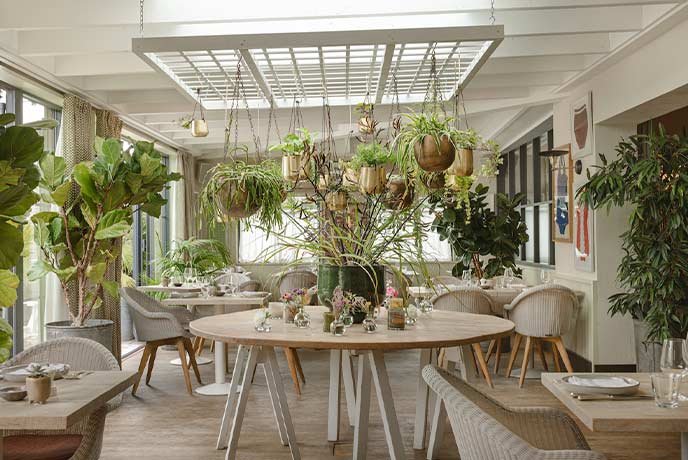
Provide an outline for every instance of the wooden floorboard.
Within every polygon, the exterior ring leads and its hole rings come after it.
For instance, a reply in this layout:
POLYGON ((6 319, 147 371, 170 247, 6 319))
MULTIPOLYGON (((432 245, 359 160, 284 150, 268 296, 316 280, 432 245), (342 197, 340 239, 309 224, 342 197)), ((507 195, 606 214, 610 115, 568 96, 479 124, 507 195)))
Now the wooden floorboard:
MULTIPOLYGON (((108 416, 101 459, 194 460, 224 459, 225 451, 214 450, 225 397, 189 396, 186 392, 181 368, 168 363, 177 353, 160 349, 158 354, 150 387, 142 383, 135 398, 127 391, 122 407, 108 416)), ((280 350, 278 357, 303 460, 332 458, 332 447, 327 441, 327 404, 329 352, 300 350, 300 355, 307 383, 302 388, 302 398, 296 398, 290 378, 285 356, 280 350)), ((289 449, 280 445, 263 373, 258 371, 249 401, 239 444, 238 458, 242 460, 290 460, 289 449)), ((641 435, 633 433, 601 434, 582 429, 592 448, 607 454, 611 460, 680 459, 680 443, 678 434, 641 435)), ((386 359, 401 429, 409 460, 425 459, 425 452, 412 450, 418 351, 388 354, 386 359)), ((494 376, 495 390, 482 386, 496 398, 511 406, 541 406, 564 407, 537 381, 528 381, 523 389, 518 390, 518 380, 494 376)), ((377 403, 373 393, 369 433, 368 459, 389 459, 377 403)), ((342 409, 342 442, 334 448, 334 458, 351 458, 353 432, 348 426, 343 404, 342 409)), ((441 451, 440 459, 458 459, 458 452, 450 432, 446 434, 441 451)), ((138 351, 124 361, 124 369, 135 370, 142 354, 138 351)), ((204 384, 213 381, 213 364, 200 366, 204 384)), ((230 361, 235 357, 235 348, 230 348, 230 361)), ((501 357, 505 367, 507 355, 501 357)))

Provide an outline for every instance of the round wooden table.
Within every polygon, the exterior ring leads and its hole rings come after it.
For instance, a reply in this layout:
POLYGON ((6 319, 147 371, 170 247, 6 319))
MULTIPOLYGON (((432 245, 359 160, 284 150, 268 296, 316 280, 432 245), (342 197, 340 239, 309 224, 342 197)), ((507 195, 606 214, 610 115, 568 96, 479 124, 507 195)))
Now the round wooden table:
MULTIPOLYGON (((484 315, 439 311, 421 317, 416 324, 403 331, 387 330, 385 314, 377 319, 379 329, 373 334, 366 333, 360 324, 351 326, 344 336, 338 337, 322 332, 324 307, 306 307, 313 320, 309 329, 299 329, 280 320, 272 320, 272 331, 268 333, 255 332, 253 320, 256 311, 241 312, 198 319, 190 323, 191 333, 205 338, 239 345, 229 393, 218 440, 218 450, 228 446, 227 459, 235 458, 239 435, 251 385, 251 379, 259 362, 263 364, 282 445, 289 445, 294 460, 300 457, 275 354, 274 347, 324 349, 330 349, 330 385, 328 431, 328 440, 337 441, 339 432, 340 378, 343 372, 349 419, 354 429, 353 459, 362 459, 366 456, 368 420, 372 381, 375 387, 391 459, 399 460, 406 458, 385 364, 384 353, 398 350, 421 349, 419 370, 429 363, 436 363, 438 348, 457 347, 462 351, 463 367, 472 370, 473 354, 471 349, 474 344, 509 335, 514 329, 513 323, 501 318, 484 315), (358 375, 354 382, 350 350, 358 352, 358 375), (234 389, 238 386, 242 367, 244 371, 238 401, 234 389)), ((417 377, 416 420, 414 431, 414 448, 424 449, 430 392, 420 373, 417 377)), ((464 372, 465 377, 473 372, 464 372)))

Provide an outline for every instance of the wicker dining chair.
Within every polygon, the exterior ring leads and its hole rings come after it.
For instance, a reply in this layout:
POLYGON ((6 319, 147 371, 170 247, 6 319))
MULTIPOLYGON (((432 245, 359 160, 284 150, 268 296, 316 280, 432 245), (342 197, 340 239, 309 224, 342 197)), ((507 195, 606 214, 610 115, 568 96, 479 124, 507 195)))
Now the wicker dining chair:
MULTIPOLYGON (((100 458, 106 414, 121 405, 122 398, 121 394, 66 430, 60 431, 51 430, 47 431, 0 430, 0 437, 4 438, 4 458, 8 460, 28 458, 35 459, 51 459, 56 458, 72 460, 95 460, 100 458)), ((104 371, 120 370, 119 364, 110 351, 97 342, 83 338, 61 338, 39 344, 20 353, 4 364, 10 366, 39 362, 63 363, 69 365, 71 370, 81 370, 104 371)))
POLYGON ((448 416, 458 448, 461 460, 602 460, 606 458, 603 454, 591 450, 582 433, 573 420, 566 414, 558 409, 535 407, 511 408, 505 406, 448 372, 435 366, 429 365, 422 370, 423 377, 429 386, 441 399, 448 416))
POLYGON ((127 303, 137 332, 138 340, 146 342, 138 371, 138 377, 132 388, 132 395, 136 394, 144 370, 148 364, 146 379, 147 386, 150 381, 158 347, 164 345, 176 345, 180 357, 187 390, 189 394, 193 392, 190 379, 188 363, 190 363, 199 384, 201 383, 201 379, 190 338, 193 336, 188 332, 188 324, 192 318, 191 313, 184 307, 165 306, 158 301, 135 288, 121 288, 121 294, 127 303), (187 362, 187 353, 189 357, 189 362, 187 362))
MULTIPOLYGON (((432 298, 431 301, 434 309, 442 311, 448 311, 487 315, 492 315, 492 311, 493 307, 491 298, 481 288, 470 286, 466 286, 457 289, 442 293, 432 298)), ((494 387, 489 373, 480 343, 473 343, 472 347, 477 363, 483 376, 490 387, 494 387)), ((457 360, 459 355, 458 348, 454 347, 449 349, 445 349, 441 355, 442 357, 441 362, 457 360)))
POLYGON ((510 303, 505 309, 508 317, 515 325, 515 338, 507 370, 507 377, 510 376, 521 341, 525 337, 526 341, 519 387, 523 386, 531 352, 535 347, 545 370, 549 370, 543 349, 542 342, 547 342, 551 345, 553 358, 557 371, 561 371, 557 355, 558 351, 568 373, 573 371, 562 337, 572 329, 579 309, 579 302, 574 292, 565 286, 554 284, 547 284, 525 290, 510 303))

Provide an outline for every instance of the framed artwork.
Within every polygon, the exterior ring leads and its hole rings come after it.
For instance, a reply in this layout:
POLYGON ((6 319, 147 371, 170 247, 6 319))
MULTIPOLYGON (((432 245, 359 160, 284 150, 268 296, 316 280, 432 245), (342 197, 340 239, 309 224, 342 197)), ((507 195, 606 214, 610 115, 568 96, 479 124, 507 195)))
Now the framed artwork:
POLYGON ((593 231, 594 219, 594 212, 585 204, 578 203, 575 207, 574 223, 575 227, 575 235, 574 266, 577 271, 594 272, 594 235, 593 231))
POLYGON ((571 129, 572 137, 571 141, 573 158, 578 158, 592 154, 593 125, 592 122, 592 93, 588 92, 585 96, 581 97, 572 104, 570 117, 571 121, 571 129))
POLYGON ((555 242, 573 242, 572 220, 573 203, 573 163, 571 153, 571 144, 555 148, 558 150, 567 150, 569 153, 553 158, 554 164, 552 168, 552 188, 553 186, 552 201, 553 210, 552 215, 552 237, 555 242))

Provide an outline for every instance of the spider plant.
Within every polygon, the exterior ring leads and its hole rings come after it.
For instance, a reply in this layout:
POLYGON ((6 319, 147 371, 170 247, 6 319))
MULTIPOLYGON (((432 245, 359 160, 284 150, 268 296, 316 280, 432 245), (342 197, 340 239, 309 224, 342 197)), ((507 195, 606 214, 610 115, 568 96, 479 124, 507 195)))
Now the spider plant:
POLYGON ((436 113, 427 114, 423 113, 401 114, 408 122, 402 126, 401 130, 397 137, 393 140, 393 144, 397 151, 397 164, 402 171, 415 172, 420 169, 414 153, 414 146, 421 141, 429 134, 439 149, 441 139, 446 136, 453 144, 453 138, 457 130, 451 127, 452 117, 443 117, 436 113))
POLYGON ((245 198, 244 208, 246 212, 257 210, 256 220, 262 226, 269 228, 281 226, 282 222, 282 203, 286 189, 279 167, 275 162, 267 160, 257 164, 250 164, 236 159, 230 162, 218 164, 208 172, 208 179, 199 196, 199 202, 201 214, 206 217, 211 228, 219 221, 224 223, 233 217, 229 214, 229 209, 241 199, 245 198))

